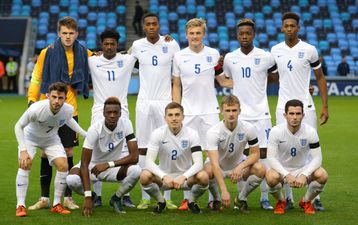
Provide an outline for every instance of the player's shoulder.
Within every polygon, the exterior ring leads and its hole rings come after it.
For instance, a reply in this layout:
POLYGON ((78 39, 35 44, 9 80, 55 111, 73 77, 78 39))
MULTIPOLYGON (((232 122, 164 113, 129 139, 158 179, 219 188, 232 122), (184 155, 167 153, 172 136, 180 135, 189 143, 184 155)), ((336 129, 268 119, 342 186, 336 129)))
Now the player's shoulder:
POLYGON ((304 130, 305 133, 309 135, 316 134, 317 134, 317 133, 316 129, 308 124, 304 123, 302 123, 301 126, 304 130))
POLYGON ((271 51, 272 52, 274 52, 280 49, 285 48, 286 45, 284 41, 281 42, 276 44, 277 45, 272 46, 271 51))
POLYGON ((230 60, 236 57, 237 57, 238 54, 240 49, 239 48, 230 52, 225 55, 224 60, 230 60))
POLYGON ((71 105, 65 102, 62 107, 62 108, 65 112, 70 113, 72 114, 74 111, 74 107, 71 105))
POLYGON ((242 120, 239 119, 238 122, 237 126, 240 128, 242 129, 240 130, 247 131, 245 132, 251 131, 255 129, 254 125, 246 121, 242 120))
POLYGON ((190 137, 193 137, 194 135, 198 135, 198 131, 197 130, 192 128, 188 126, 185 126, 185 124, 182 128, 183 130, 186 134, 187 135, 190 137))
POLYGON ((145 36, 144 38, 139 38, 141 39, 135 40, 132 44, 132 48, 140 46, 144 44, 146 40, 145 36))
POLYGON ((277 135, 277 134, 285 132, 285 129, 287 129, 287 127, 286 123, 281 123, 283 124, 279 124, 272 127, 270 132, 270 136, 273 135, 277 135))
POLYGON ((219 51, 217 49, 207 46, 205 46, 204 49, 205 52, 211 54, 215 54, 220 55, 219 51))
POLYGON ((215 124, 211 127, 209 128, 208 133, 210 132, 211 133, 219 133, 223 131, 224 130, 224 126, 225 126, 223 121, 221 121, 215 124))
POLYGON ((254 50, 255 55, 258 55, 264 57, 270 57, 271 55, 272 54, 268 51, 265 51, 267 50, 261 48, 255 47, 254 50))

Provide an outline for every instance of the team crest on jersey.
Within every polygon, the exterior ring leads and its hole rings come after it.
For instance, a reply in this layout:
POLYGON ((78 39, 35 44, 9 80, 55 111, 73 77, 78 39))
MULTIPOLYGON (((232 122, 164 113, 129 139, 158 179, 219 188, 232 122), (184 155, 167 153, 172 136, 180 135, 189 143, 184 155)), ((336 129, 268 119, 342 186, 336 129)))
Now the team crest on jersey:
POLYGON ((181 140, 181 147, 184 149, 188 148, 189 144, 189 141, 187 140, 181 140))
POLYGON ((65 120, 64 119, 59 121, 59 126, 63 126, 65 124, 65 120))
POLYGON ((162 52, 164 53, 168 53, 168 48, 169 47, 165 46, 163 47, 162 48, 162 52))
POLYGON ((298 52, 298 58, 304 58, 304 52, 298 52))
POLYGON ((255 58, 254 61, 255 65, 259 65, 260 63, 260 58, 255 58))
POLYGON ((237 135, 239 139, 239 141, 243 141, 244 139, 244 133, 238 133, 237 135))
POLYGON ((122 139, 123 137, 123 132, 121 131, 122 132, 117 132, 116 135, 118 139, 122 139))
POLYGON ((300 139, 300 143, 302 147, 306 146, 307 144, 307 139, 300 139))
POLYGON ((210 63, 212 62, 212 56, 207 56, 207 62, 210 63))
POLYGON ((117 60, 117 64, 119 68, 122 68, 123 66, 123 60, 119 60, 118 62, 117 60))

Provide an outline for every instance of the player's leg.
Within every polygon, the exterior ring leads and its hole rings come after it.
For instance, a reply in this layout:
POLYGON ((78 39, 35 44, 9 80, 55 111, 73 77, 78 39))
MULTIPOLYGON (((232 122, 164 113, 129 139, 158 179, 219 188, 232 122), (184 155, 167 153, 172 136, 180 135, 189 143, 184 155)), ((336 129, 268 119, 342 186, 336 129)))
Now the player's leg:
POLYGON ((187 186, 191 187, 191 194, 189 198, 189 202, 188 206, 191 211, 193 214, 197 214, 201 213, 201 211, 199 207, 196 203, 197 199, 204 194, 207 189, 208 189, 209 181, 209 177, 207 173, 203 170, 196 174, 192 177, 189 178, 187 182, 187 186))
MULTIPOLYGON (((33 158, 36 152, 36 147, 30 144, 30 142, 26 142, 27 153, 28 153, 30 157, 27 161, 27 165, 30 165, 27 167, 22 167, 20 163, 18 164, 20 165, 17 173, 16 180, 16 195, 17 199, 16 212, 16 216, 19 217, 23 217, 27 215, 26 210, 26 206, 25 201, 28 187, 29 179, 29 175, 33 158)), ((20 159, 20 151, 19 149, 18 155, 18 159, 20 159)))
POLYGON ((207 174, 208 174, 209 184, 209 195, 211 194, 212 196, 212 203, 209 196, 209 200, 208 207, 215 211, 221 210, 220 209, 222 205, 221 202, 221 197, 218 185, 214 176, 211 165, 208 157, 205 162, 204 169, 207 174))
MULTIPOLYGON (((123 195, 123 205, 130 208, 134 208, 136 207, 132 202, 130 196, 130 192, 129 192, 123 195)), ((128 152, 128 148, 126 143, 124 143, 120 158, 122 158, 128 155, 129 154, 128 152)), ((123 107, 122 109, 122 116, 120 117, 125 116, 123 117, 128 118, 128 114, 125 112, 123 112, 123 107)), ((102 183, 100 182, 97 182, 94 184, 98 183, 102 183)))
POLYGON ((97 176, 99 180, 105 181, 112 182, 120 181, 121 183, 119 187, 115 193, 111 198, 110 202, 110 206, 114 208, 114 210, 118 213, 123 213, 125 212, 123 208, 122 201, 123 196, 131 190, 135 185, 139 179, 140 174, 141 172, 141 168, 137 165, 131 165, 127 166, 123 166, 115 168, 110 168, 108 171, 108 169, 97 176))
POLYGON ((80 174, 80 163, 78 163, 78 164, 71 168, 71 169, 69 172, 69 173, 66 178, 66 182, 68 187, 69 188, 76 193, 80 195, 84 195, 83 186, 80 174))
MULTIPOLYGON (((51 165, 52 163, 56 168, 57 172, 56 173, 54 184, 54 195, 53 206, 51 210, 53 213, 64 214, 70 214, 71 212, 63 208, 62 204, 61 203, 61 199, 67 187, 66 178, 68 174, 68 167, 66 155, 62 156, 60 156, 54 151, 56 151, 60 152, 63 147, 59 145, 51 147, 45 151, 49 159, 51 165)), ((63 152, 65 152, 64 149, 63 152)))
POLYGON ((163 184, 160 178, 154 175, 149 171, 144 169, 141 173, 140 178, 140 182, 144 190, 157 201, 157 206, 153 209, 153 213, 157 213, 156 214, 160 213, 165 209, 166 205, 165 199, 160 191, 160 186, 164 185, 163 184))
MULTIPOLYGON (((68 168, 70 170, 73 166, 73 149, 74 147, 79 145, 78 134, 71 129, 66 125, 63 125, 59 130, 59 135, 61 139, 61 143, 62 143, 66 151, 68 168)), ((74 209, 78 209, 79 207, 73 200, 71 196, 72 196, 72 192, 70 188, 66 188, 66 190, 64 194, 64 205, 66 208, 74 210, 74 209)), ((75 116, 74 118, 78 123, 78 116, 75 116)))
MULTIPOLYGON (((147 148, 147 146, 151 132, 151 122, 152 124, 150 117, 150 106, 148 102, 140 101, 142 100, 137 100, 136 111, 136 133, 138 146, 139 156, 138 165, 141 167, 142 171, 145 167, 145 159, 147 148)), ((142 199, 140 203, 137 206, 138 209, 146 209, 149 207, 150 203, 150 197, 147 193, 143 188, 141 185, 141 189, 142 199)))
POLYGON ((283 177, 276 171, 272 169, 269 169, 266 173, 266 175, 265 175, 267 183, 270 188, 270 192, 277 201, 274 211, 275 214, 284 214, 285 212, 285 206, 286 204, 284 196, 282 193, 283 181, 283 177))
POLYGON ((248 209, 247 200, 248 195, 259 186, 263 179, 266 171, 264 165, 259 162, 256 162, 256 163, 248 168, 245 169, 243 173, 243 179, 247 181, 246 182, 243 188, 237 197, 239 209, 241 212, 248 213, 248 209))
POLYGON ((320 168, 313 172, 313 173, 309 178, 309 182, 307 190, 305 194, 301 200, 299 204, 301 208, 303 208, 305 213, 308 214, 314 214, 315 210, 312 204, 311 203, 315 198, 318 194, 322 192, 326 183, 328 179, 328 175, 326 171, 321 167, 320 168))

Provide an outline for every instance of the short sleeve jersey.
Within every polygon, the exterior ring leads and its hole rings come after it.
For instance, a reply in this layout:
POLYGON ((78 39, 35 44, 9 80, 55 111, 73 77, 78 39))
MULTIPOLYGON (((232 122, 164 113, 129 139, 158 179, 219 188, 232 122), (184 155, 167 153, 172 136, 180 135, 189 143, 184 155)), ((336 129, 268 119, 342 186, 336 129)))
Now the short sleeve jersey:
POLYGON ((155 130, 152 134, 148 147, 148 151, 151 150, 158 151, 159 159, 159 168, 164 172, 168 174, 182 173, 188 170, 192 165, 192 148, 200 146, 199 136, 197 132, 189 127, 183 126, 180 132, 175 136, 169 129, 167 125, 165 125, 155 130))
POLYGON ((161 36, 158 41, 154 45, 145 38, 140 39, 133 42, 132 50, 132 54, 139 62, 139 68, 140 86, 139 90, 138 99, 151 100, 164 100, 166 101, 171 100, 171 82, 172 62, 174 55, 174 53, 180 50, 178 43, 174 40, 167 42, 163 39, 165 38, 161 36))
POLYGON ((183 106, 185 115, 198 115, 218 113, 219 109, 216 94, 216 90, 214 85, 215 77, 215 67, 220 56, 218 50, 206 46, 198 53, 194 52, 188 47, 175 54, 174 58, 173 75, 177 77, 180 77, 182 86, 182 98, 181 103, 183 106))
POLYGON ((268 73, 277 71, 276 63, 273 57, 270 53, 258 48, 254 47, 252 51, 247 55, 242 52, 240 48, 226 55, 224 61, 224 71, 226 75, 233 79, 233 94, 240 99, 241 109, 240 118, 244 120, 250 120, 267 119, 271 118, 267 98, 267 79, 268 73))
POLYGON ((302 123, 300 128, 294 135, 287 127, 287 123, 283 124, 280 124, 272 128, 270 133, 268 147, 268 151, 273 150, 277 150, 277 159, 282 165, 285 169, 290 170, 300 169, 309 163, 311 159, 310 149, 319 147, 319 140, 318 135, 314 128, 306 124, 302 123))
POLYGON ((99 122, 92 125, 89 127, 86 138, 84 142, 83 147, 92 150, 92 155, 91 162, 96 164, 97 163, 105 163, 110 161, 117 160, 121 158, 120 156, 124 145, 127 139, 129 140, 134 140, 133 128, 130 120, 123 118, 118 119, 117 127, 113 131, 109 130, 105 125, 104 121, 99 122))
POLYGON ((219 164, 222 170, 231 170, 237 166, 241 160, 246 145, 248 142, 249 147, 258 146, 258 141, 254 126, 247 122, 239 120, 236 128, 232 131, 227 129, 223 121, 220 122, 211 128, 207 131, 206 146, 205 150, 210 151, 217 150, 219 155, 219 164))
POLYGON ((121 103, 122 107, 127 107, 127 101, 128 87, 131 75, 136 59, 132 56, 127 54, 123 55, 118 53, 115 57, 109 60, 104 57, 103 55, 99 56, 93 56, 89 58, 89 64, 93 86, 93 94, 94 98, 93 111, 99 110, 103 110, 103 105, 106 99, 111 96, 115 96, 118 97, 121 103))
POLYGON ((315 107, 311 96, 309 92, 309 87, 312 69, 316 70, 321 66, 317 50, 314 46, 300 40, 295 46, 291 48, 284 42, 282 42, 272 47, 271 53, 273 54, 278 68, 280 85, 279 88, 279 95, 277 107, 279 109, 283 109, 287 101, 293 99, 297 99, 303 102, 305 109, 309 109, 313 110, 315 107))

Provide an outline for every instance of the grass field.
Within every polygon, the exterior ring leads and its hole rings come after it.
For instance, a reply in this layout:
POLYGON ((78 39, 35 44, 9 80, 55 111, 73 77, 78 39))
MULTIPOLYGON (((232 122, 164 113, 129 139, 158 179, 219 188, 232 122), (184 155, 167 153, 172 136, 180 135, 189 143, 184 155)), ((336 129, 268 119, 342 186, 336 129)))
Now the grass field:
MULTIPOLYGON (((358 133, 357 129, 358 121, 358 97, 329 97, 329 104, 330 119, 327 124, 319 128, 320 141, 323 151, 323 165, 329 173, 329 180, 324 193, 320 196, 327 210, 310 216, 304 214, 298 207, 281 216, 277 216, 270 212, 264 211, 259 208, 259 191, 257 190, 249 196, 248 202, 252 213, 244 215, 232 209, 227 209, 221 213, 213 213, 205 209, 207 194, 200 199, 199 203, 204 209, 204 213, 200 215, 193 215, 189 212, 167 211, 161 215, 151 215, 151 209, 142 211, 136 210, 127 210, 126 214, 118 215, 113 212, 108 203, 110 197, 117 188, 117 184, 105 184, 103 190, 103 198, 104 206, 95 209, 93 217, 85 218, 81 216, 81 210, 77 210, 68 216, 53 215, 47 210, 29 211, 26 218, 15 218, 15 211, 16 200, 15 191, 15 178, 17 170, 17 144, 13 129, 16 122, 27 106, 25 97, 5 96, 0 96, 0 170, 2 174, 0 181, 0 224, 4 225, 21 224, 136 224, 156 225, 165 224, 214 224, 218 225, 225 224, 324 224, 357 224, 358 196, 358 181, 357 177, 358 171, 358 133)), ((39 176, 39 151, 34 160, 27 197, 27 207, 35 202, 40 197, 39 176)), ((84 100, 80 98, 79 105, 80 125, 86 129, 89 125, 92 100, 84 100)), ((141 198, 138 185, 131 193, 132 200, 137 204, 141 198)), ((134 114, 135 97, 131 96, 129 100, 131 117, 133 122, 134 114)), ((182 192, 172 191, 172 199, 179 204, 182 197, 182 192)), ((271 112, 276 104, 277 97, 269 97, 271 112)), ((295 190, 295 200, 298 202, 304 190, 295 190)), ((75 163, 79 160, 81 149, 77 148, 75 152, 75 163)), ((82 197, 74 195, 75 200, 82 206, 82 197)), ((320 99, 315 97, 316 107, 320 112, 320 99)), ((235 185, 229 185, 233 197, 235 185)))

